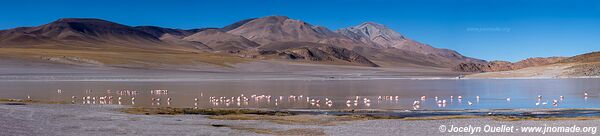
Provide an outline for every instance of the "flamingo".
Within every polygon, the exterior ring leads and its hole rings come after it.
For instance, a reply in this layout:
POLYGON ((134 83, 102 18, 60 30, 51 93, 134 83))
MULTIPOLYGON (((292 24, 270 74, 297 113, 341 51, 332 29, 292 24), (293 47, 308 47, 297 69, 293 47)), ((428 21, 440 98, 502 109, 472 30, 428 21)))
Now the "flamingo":
POLYGON ((420 105, 420 101, 414 101, 413 103, 413 107, 414 106, 420 105))

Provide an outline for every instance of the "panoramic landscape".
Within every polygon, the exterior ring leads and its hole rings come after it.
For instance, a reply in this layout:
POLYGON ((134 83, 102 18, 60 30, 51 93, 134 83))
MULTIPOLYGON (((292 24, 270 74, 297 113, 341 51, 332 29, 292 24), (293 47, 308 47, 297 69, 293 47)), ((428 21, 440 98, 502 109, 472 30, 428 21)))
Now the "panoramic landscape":
MULTIPOLYGON (((35 11, 9 13, 0 27, 0 135, 365 135, 596 135, 600 120, 600 45, 595 37, 600 31, 600 3, 594 1, 570 2, 553 1, 540 5, 544 1, 470 2, 464 1, 453 3, 438 1, 415 2, 399 1, 327 1, 315 6, 315 11, 301 10, 300 5, 317 1, 272 2, 268 3, 247 1, 232 3, 211 1, 173 2, 171 7, 163 7, 160 2, 133 1, 77 2, 67 0, 54 3, 45 2, 24 6, 35 11), (335 6, 362 8, 369 11, 347 11, 335 6), (420 8, 430 10, 417 13, 410 12, 420 8), (204 5, 224 5, 218 8, 204 5), (25 17, 36 14, 39 18, 25 17), (406 9, 395 9, 401 5, 406 9)), ((12 9, 27 2, 8 2, 12 9)))

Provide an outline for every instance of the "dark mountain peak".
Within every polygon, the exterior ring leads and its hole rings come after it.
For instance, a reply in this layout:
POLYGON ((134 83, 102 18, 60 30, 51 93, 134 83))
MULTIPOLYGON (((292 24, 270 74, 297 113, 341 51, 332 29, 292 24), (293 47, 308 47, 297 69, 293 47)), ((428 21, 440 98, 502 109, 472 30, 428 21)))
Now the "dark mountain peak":
POLYGON ((92 18, 62 18, 55 21, 45 25, 43 26, 48 26, 67 27, 71 27, 75 28, 82 27, 94 27, 113 28, 126 28, 130 26, 128 26, 116 23, 104 20, 92 18))
POLYGON ((74 31, 84 33, 96 32, 101 31, 109 31, 118 30, 131 29, 131 27, 124 25, 104 20, 99 19, 87 18, 62 18, 50 23, 34 28, 31 32, 39 34, 46 33, 50 31, 55 31, 53 32, 62 31, 74 31))

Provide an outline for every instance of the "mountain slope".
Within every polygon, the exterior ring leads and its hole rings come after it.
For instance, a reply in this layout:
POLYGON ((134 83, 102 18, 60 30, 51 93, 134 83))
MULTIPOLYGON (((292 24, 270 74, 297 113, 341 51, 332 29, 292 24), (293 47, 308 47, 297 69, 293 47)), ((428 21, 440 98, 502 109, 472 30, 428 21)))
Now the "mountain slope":
POLYGON ((309 42, 275 42, 257 47, 258 54, 264 56, 275 56, 279 58, 291 60, 302 60, 319 62, 325 64, 345 64, 366 66, 373 67, 380 67, 367 58, 351 50, 347 49, 326 44, 315 43, 309 42))
POLYGON ((135 29, 145 32, 154 36, 155 37, 161 37, 165 34, 169 34, 173 36, 180 37, 185 37, 193 34, 199 31, 199 29, 195 29, 187 30, 177 29, 165 28, 154 26, 136 26, 135 29))
POLYGON ((600 52, 590 52, 592 53, 588 53, 579 55, 565 59, 564 59, 558 63, 565 64, 576 64, 566 69, 566 72, 564 72, 564 75, 575 76, 600 76, 600 52))
POLYGON ((199 50, 206 51, 213 51, 213 49, 207 45, 201 42, 193 41, 189 41, 182 39, 183 38, 179 35, 173 35, 166 33, 159 38, 162 40, 162 41, 172 45, 175 45, 188 47, 192 47, 199 50))
POLYGON ((394 48, 418 53, 426 55, 434 55, 447 58, 459 60, 472 61, 477 61, 482 62, 479 60, 477 60, 463 56, 457 52, 452 50, 435 48, 429 45, 425 44, 409 39, 397 32, 381 24, 376 23, 372 22, 366 22, 356 26, 345 28, 335 31, 337 32, 351 38, 355 40, 361 41, 365 43, 370 43, 374 44, 378 47, 387 48, 394 48))
POLYGON ((518 69, 505 71, 496 71, 480 73, 469 75, 466 76, 469 78, 552 78, 575 77, 596 77, 600 76, 600 52, 593 52, 570 57, 561 57, 541 58, 537 58, 529 59, 515 63, 513 64, 530 64, 528 65, 535 64, 541 62, 555 62, 550 64, 538 65, 534 65, 518 69))
POLYGON ((562 61, 567 58, 563 57, 551 57, 543 58, 537 57, 539 58, 530 58, 513 63, 505 61, 493 61, 486 63, 462 63, 454 67, 453 70, 457 71, 466 72, 484 72, 505 71, 521 69, 529 67, 532 67, 548 65, 557 63, 562 61))
POLYGON ((236 51, 245 50, 259 46, 260 45, 256 43, 245 38, 244 37, 227 33, 219 29, 207 29, 186 37, 182 40, 200 42, 206 45, 214 50, 219 50, 236 51))
POLYGON ((354 40, 364 42, 362 43, 368 44, 385 51, 388 54, 382 54, 382 57, 378 57, 384 61, 393 61, 386 58, 394 58, 421 65, 426 65, 440 67, 450 67, 460 63, 470 62, 471 63, 485 63, 485 61, 464 56, 453 50, 435 48, 429 45, 412 40, 389 28, 383 25, 372 22, 367 22, 359 25, 347 28, 343 28, 336 31, 336 32, 346 36, 354 40))
POLYGON ((309 42, 330 44, 340 46, 345 46, 349 48, 351 47, 347 45, 358 45, 363 44, 336 33, 326 28, 318 26, 314 26, 305 22, 288 18, 284 16, 270 16, 266 17, 242 21, 229 26, 238 26, 236 27, 228 27, 229 29, 236 28, 226 32, 242 36, 255 42, 262 45, 268 44, 274 42, 309 42))

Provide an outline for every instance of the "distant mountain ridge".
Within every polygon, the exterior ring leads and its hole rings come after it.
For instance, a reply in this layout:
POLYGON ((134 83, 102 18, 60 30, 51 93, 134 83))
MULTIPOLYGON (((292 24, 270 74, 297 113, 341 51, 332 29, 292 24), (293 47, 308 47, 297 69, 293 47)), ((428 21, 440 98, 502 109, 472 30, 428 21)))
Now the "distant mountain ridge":
POLYGON ((579 78, 584 77, 600 77, 600 52, 592 52, 569 57, 559 57, 537 58, 531 58, 514 63, 499 61, 493 61, 488 64, 483 65, 481 64, 460 64, 457 68, 461 68, 458 70, 476 72, 484 72, 482 73, 478 73, 466 76, 468 78, 566 78, 575 77, 579 78))
POLYGON ((543 58, 540 57, 536 58, 530 58, 513 63, 506 61, 491 61, 487 63, 462 63, 453 68, 453 70, 457 71, 466 72, 488 72, 505 71, 521 69, 529 67, 532 67, 548 65, 558 63, 563 61, 568 58, 566 57, 551 57, 543 58))
POLYGON ((66 49, 84 47, 91 47, 99 49, 116 47, 123 48, 140 48, 160 51, 175 50, 197 52, 226 52, 234 56, 239 56, 251 58, 280 59, 291 61, 304 60, 301 62, 317 62, 321 64, 329 64, 354 65, 378 67, 419 66, 450 68, 462 63, 469 63, 482 64, 487 62, 478 59, 466 57, 453 50, 439 49, 407 38, 383 25, 372 22, 363 23, 357 26, 332 31, 324 27, 311 24, 283 16, 268 16, 266 17, 248 19, 236 22, 222 28, 205 28, 185 30, 181 29, 164 28, 156 26, 129 26, 99 19, 81 18, 70 18, 60 19, 51 23, 35 27, 23 27, 0 31, 0 47, 23 48, 61 48, 66 49))

